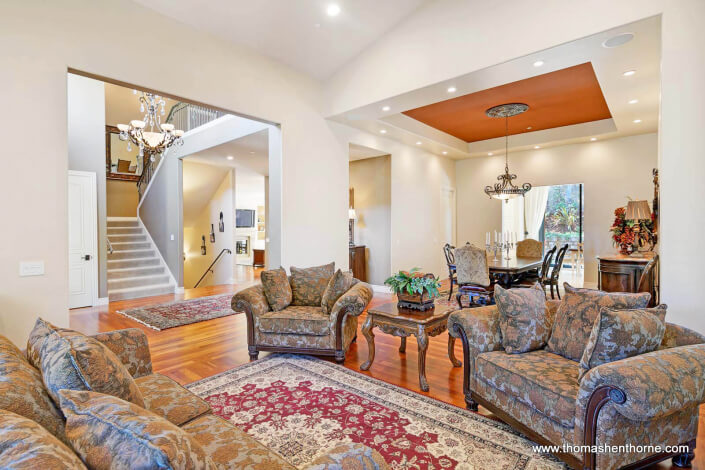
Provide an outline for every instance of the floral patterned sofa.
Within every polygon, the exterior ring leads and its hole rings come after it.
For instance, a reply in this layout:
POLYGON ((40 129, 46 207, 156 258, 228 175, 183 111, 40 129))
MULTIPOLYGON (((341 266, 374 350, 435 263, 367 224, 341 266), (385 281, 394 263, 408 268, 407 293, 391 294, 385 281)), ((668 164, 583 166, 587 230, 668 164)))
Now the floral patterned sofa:
MULTIPOLYGON (((230 469, 279 469, 296 470, 293 466, 243 431, 212 413, 209 404, 167 377, 153 372, 147 338, 140 329, 126 329, 91 336, 102 344, 119 359, 137 384, 146 409, 184 430, 201 445, 213 463, 207 468, 230 469)), ((37 468, 39 461, 42 468, 86 468, 77 456, 78 450, 70 444, 76 441, 76 435, 69 436, 62 399, 61 410, 51 397, 52 390, 43 384, 44 367, 33 367, 39 359, 37 350, 30 347, 26 355, 5 337, 0 336, 0 468, 37 468)), ((388 469, 378 452, 361 445, 345 443, 338 446, 309 466, 308 470, 341 469, 388 469)), ((96 371, 107 381, 111 380, 111 373, 96 371)), ((96 394, 109 401, 114 397, 96 394)), ((167 468, 156 462, 153 468, 167 468)), ((56 329, 66 333, 72 330, 56 329)), ((35 338, 30 337, 30 346, 35 338)), ((62 396, 67 390, 61 389, 62 396)))
MULTIPOLYGON (((628 448, 617 451, 596 453, 595 448, 553 453, 574 468, 593 469, 637 468, 672 457, 675 466, 690 467, 698 425, 698 408, 705 398, 705 336, 672 323, 665 323, 665 333, 659 350, 600 365, 590 370, 579 380, 579 363, 543 349, 517 354, 508 354, 503 349, 498 306, 492 306, 460 310, 450 315, 448 325, 449 333, 462 341, 464 356, 464 376, 463 391, 468 409, 477 411, 479 404, 538 443, 544 445, 596 446, 685 445, 677 452, 655 453, 646 449, 628 448)), ((547 313, 552 325, 561 301, 547 301, 547 313)))
POLYGON ((293 303, 280 310, 273 310, 266 295, 264 286, 260 284, 243 290, 234 295, 231 304, 233 310, 246 313, 247 323, 248 350, 251 359, 257 359, 260 351, 286 352, 330 356, 334 356, 336 361, 340 363, 344 362, 346 353, 350 345, 357 337, 357 318, 364 310, 372 298, 373 293, 369 285, 356 279, 352 279, 352 286, 333 303, 328 314, 321 307, 321 300, 327 284, 333 274, 332 264, 303 270, 292 269, 293 275, 289 278, 294 288, 293 303))

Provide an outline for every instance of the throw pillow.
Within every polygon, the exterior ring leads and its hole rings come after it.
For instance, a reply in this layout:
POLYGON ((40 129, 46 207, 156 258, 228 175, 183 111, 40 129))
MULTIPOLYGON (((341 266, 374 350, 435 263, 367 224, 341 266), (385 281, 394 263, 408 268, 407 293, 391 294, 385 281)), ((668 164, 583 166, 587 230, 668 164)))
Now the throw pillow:
POLYGON ((95 391, 116 396, 132 402, 139 406, 144 407, 142 394, 132 377, 116 355, 100 342, 73 330, 57 328, 39 318, 51 332, 44 340, 40 353, 40 359, 42 378, 50 397, 59 405, 59 390, 63 389, 95 391))
POLYGON ((72 446, 89 468, 96 470, 124 468, 216 469, 215 465, 198 442, 189 434, 169 421, 133 404, 115 397, 98 393, 83 391, 61 390, 60 394, 62 411, 66 417, 66 434, 72 446))
POLYGON ((549 317, 547 314, 545 294, 538 282, 531 288, 504 289, 499 285, 495 285, 494 296, 500 316, 500 328, 502 335, 502 344, 506 352, 510 354, 522 353, 540 349, 544 347, 551 333, 549 317))
POLYGON ((564 282, 565 293, 557 312, 551 335, 546 348, 549 351, 574 361, 580 361, 592 331, 593 326, 601 308, 606 307, 613 309, 639 309, 646 308, 651 297, 650 293, 616 293, 587 289, 575 288, 564 282))
POLYGON ((591 369, 599 365, 658 350, 665 332, 665 304, 662 309, 648 309, 616 310, 602 307, 594 324, 586 347, 580 362, 580 368, 579 381, 591 369))
POLYGON ((291 277, 291 284, 293 299, 292 304, 302 306, 311 306, 320 307, 322 300, 322 296, 327 286, 330 279, 333 275, 335 270, 335 262, 325 265, 302 269, 294 267, 290 267, 291 277))
POLYGON ((281 267, 277 269, 264 271, 261 274, 261 280, 264 292, 270 307, 273 311, 279 311, 284 309, 290 305, 292 301, 292 291, 285 269, 281 267))
POLYGON ((342 272, 339 268, 330 279, 326 288, 322 296, 321 306, 325 314, 330 314, 336 301, 352 287, 354 278, 351 272, 342 272))
POLYGON ((49 470, 54 469, 77 470, 86 468, 77 455, 42 426, 30 419, 8 411, 0 410, 0 427, 2 431, 0 435, 0 468, 7 469, 38 469, 49 470))

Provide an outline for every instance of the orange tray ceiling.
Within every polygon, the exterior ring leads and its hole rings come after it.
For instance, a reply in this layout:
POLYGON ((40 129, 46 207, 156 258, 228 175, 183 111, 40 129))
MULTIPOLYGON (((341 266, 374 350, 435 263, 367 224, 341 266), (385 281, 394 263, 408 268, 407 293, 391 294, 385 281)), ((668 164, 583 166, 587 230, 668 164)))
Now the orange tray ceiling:
POLYGON ((486 108, 505 103, 518 102, 529 104, 529 110, 522 114, 509 118, 509 135, 518 134, 611 118, 611 114, 603 95, 591 63, 586 63, 518 81, 403 112, 407 116, 467 142, 480 141, 505 136, 505 119, 491 118, 485 115, 486 108))

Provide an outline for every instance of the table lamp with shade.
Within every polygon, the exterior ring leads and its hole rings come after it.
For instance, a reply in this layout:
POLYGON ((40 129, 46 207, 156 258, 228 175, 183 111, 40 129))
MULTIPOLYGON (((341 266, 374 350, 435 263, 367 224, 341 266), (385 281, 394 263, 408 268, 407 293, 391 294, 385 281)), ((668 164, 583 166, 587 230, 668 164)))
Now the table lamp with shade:
POLYGON ((625 220, 630 220, 636 222, 633 228, 637 239, 639 238, 639 233, 643 227, 649 235, 650 246, 648 251, 652 251, 656 242, 656 235, 650 231, 647 227, 643 226, 640 222, 644 220, 651 220, 652 214, 647 200, 642 200, 632 201, 630 200, 627 205, 625 216, 625 220))
POLYGON ((349 221, 349 244, 350 248, 355 246, 354 235, 354 226, 356 219, 357 221, 357 216, 354 208, 350 207, 352 208, 349 208, 349 215, 348 213, 349 221))

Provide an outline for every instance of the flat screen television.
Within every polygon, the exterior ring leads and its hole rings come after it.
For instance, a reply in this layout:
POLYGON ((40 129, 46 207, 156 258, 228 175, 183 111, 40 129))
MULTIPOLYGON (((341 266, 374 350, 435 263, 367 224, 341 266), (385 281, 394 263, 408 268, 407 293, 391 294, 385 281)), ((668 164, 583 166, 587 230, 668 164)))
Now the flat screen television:
POLYGON ((236 209, 236 228, 250 228, 255 226, 255 210, 241 209, 236 209))

